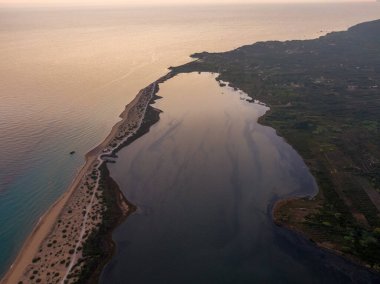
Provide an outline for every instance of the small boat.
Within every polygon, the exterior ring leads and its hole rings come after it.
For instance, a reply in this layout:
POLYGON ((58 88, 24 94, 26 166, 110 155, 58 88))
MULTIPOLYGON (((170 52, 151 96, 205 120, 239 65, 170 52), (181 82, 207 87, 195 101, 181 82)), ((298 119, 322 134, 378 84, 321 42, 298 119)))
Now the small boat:
POLYGON ((75 154, 76 152, 75 151, 71 151, 70 154, 71 155, 75 154))

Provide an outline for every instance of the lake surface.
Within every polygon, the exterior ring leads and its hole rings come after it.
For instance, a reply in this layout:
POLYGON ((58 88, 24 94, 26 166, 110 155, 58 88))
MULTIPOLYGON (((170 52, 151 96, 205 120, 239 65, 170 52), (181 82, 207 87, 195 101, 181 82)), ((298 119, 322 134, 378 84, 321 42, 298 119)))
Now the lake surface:
POLYGON ((229 87, 220 87, 215 79, 216 75, 191 73, 179 75, 160 86, 159 96, 164 97, 153 105, 162 111, 159 122, 152 127, 151 131, 121 151, 117 163, 109 165, 111 175, 120 186, 128 200, 138 207, 137 212, 131 216, 114 232, 113 237, 117 244, 117 253, 103 271, 101 283, 125 283, 126 279, 131 283, 331 283, 368 282, 369 274, 341 259, 318 250, 305 240, 286 230, 278 228, 273 224, 270 210, 274 200, 287 196, 313 196, 318 190, 313 178, 301 158, 273 129, 258 124, 256 120, 268 110, 266 106, 246 101, 246 95, 229 87))
POLYGON ((108 133, 126 104, 130 102, 139 90, 166 73, 167 67, 187 62, 191 53, 202 51, 224 51, 257 41, 277 39, 281 40, 313 38, 333 30, 342 30, 360 22, 376 19, 380 14, 380 3, 338 4, 247 5, 239 6, 158 7, 130 8, 110 7, 101 9, 79 8, 28 8, 13 9, 0 7, 0 198, 0 274, 4 273, 16 255, 26 237, 40 217, 67 188, 83 161, 84 154, 102 140, 108 133), (75 156, 68 155, 71 150, 76 150, 75 156))

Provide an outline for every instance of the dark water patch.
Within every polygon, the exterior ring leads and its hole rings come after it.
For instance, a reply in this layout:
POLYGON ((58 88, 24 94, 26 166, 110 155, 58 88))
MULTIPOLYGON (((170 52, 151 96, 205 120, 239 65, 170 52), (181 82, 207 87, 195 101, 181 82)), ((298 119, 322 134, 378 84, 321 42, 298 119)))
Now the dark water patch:
POLYGON ((160 115, 160 121, 152 127, 151 131, 121 151, 116 164, 109 165, 111 175, 120 186, 127 199, 138 207, 137 211, 114 232, 113 237, 118 247, 116 255, 102 272, 101 283, 136 283, 327 283, 374 282, 370 273, 334 255, 318 249, 302 237, 274 225, 271 216, 271 205, 275 199, 287 196, 316 194, 316 183, 299 155, 270 128, 259 125, 256 120, 266 112, 267 107, 240 100, 239 93, 228 87, 220 87, 212 74, 186 74, 171 79, 161 86, 160 95, 164 98, 154 105, 163 111, 160 115))

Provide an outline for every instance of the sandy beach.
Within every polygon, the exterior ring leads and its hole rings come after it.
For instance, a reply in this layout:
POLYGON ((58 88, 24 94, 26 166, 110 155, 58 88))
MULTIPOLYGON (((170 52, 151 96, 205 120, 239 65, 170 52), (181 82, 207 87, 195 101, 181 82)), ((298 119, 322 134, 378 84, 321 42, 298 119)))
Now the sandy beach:
MULTIPOLYGON (((103 142, 86 154, 85 163, 76 176, 69 188, 50 208, 41 218, 25 242, 19 254, 2 280, 1 284, 26 283, 72 283, 76 281, 86 263, 86 259, 82 258, 82 249, 87 239, 91 234, 96 232, 102 222, 103 215, 106 209, 103 200, 102 175, 100 167, 106 162, 106 158, 112 156, 125 145, 138 131, 143 123, 147 109, 158 89, 158 84, 174 76, 170 73, 140 91, 132 102, 128 104, 120 116, 121 120, 113 127, 110 133, 103 142)), ((131 209, 127 203, 123 202, 118 206, 125 206, 121 209, 125 215, 129 214, 131 209)))

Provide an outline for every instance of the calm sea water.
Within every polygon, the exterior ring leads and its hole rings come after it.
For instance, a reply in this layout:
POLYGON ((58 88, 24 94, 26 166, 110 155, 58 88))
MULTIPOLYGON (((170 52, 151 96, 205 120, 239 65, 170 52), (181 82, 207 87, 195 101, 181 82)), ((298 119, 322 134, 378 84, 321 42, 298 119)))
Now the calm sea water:
POLYGON ((313 283, 370 283, 372 277, 363 270, 333 255, 323 252, 293 233, 274 226, 270 211, 273 201, 281 197, 314 195, 317 191, 316 183, 301 158, 284 140, 276 135, 275 130, 258 124, 257 119, 267 111, 267 107, 242 100, 238 92, 229 87, 219 87, 214 75, 193 73, 178 76, 162 85, 158 95, 164 97, 154 105, 161 110, 160 120, 149 133, 121 151, 117 163, 109 165, 111 174, 127 197, 139 209, 115 230, 113 237, 117 244, 117 253, 103 271, 102 283, 125 283, 126 279, 131 283, 313 283))
POLYGON ((278 39, 282 40, 313 38, 332 30, 341 30, 360 22, 374 19, 380 16, 380 7, 378 3, 356 4, 346 4, 275 5, 176 7, 164 7, 84 9, 65 8, 59 9, 0 9, 0 216, 0 275, 8 268, 26 238, 39 218, 66 189, 83 161, 84 154, 103 139, 108 133, 126 104, 134 97, 138 90, 165 73, 168 66, 181 64, 189 60, 188 55, 200 51, 222 51, 261 40, 278 39), (73 150, 77 151, 73 157, 67 154, 73 150))

